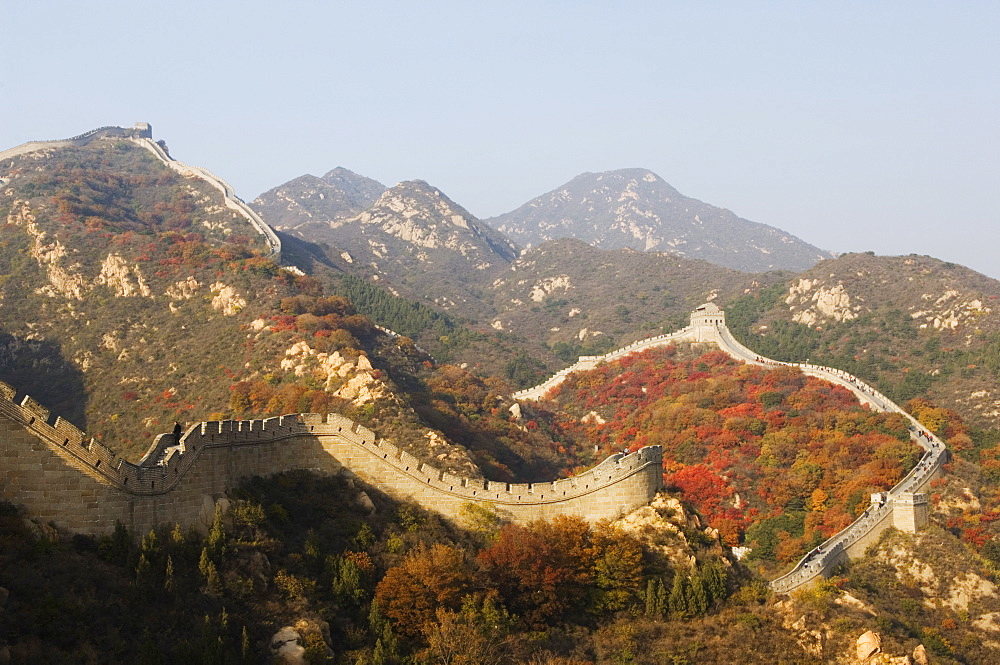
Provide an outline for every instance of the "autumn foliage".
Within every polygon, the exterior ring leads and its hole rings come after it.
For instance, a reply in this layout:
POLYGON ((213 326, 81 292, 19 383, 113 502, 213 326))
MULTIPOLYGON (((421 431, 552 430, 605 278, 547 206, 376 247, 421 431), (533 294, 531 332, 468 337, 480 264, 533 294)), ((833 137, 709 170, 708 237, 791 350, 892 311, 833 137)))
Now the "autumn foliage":
POLYGON ((790 366, 770 369, 737 363, 719 350, 683 360, 674 347, 637 353, 590 371, 570 375, 551 400, 540 405, 556 422, 555 435, 577 454, 597 445, 599 456, 649 445, 663 446, 665 485, 681 492, 730 545, 747 544, 763 559, 789 562, 850 523, 867 507, 870 493, 891 488, 919 458, 918 448, 910 442, 907 423, 901 415, 876 413, 860 405, 848 390, 805 375, 790 366))

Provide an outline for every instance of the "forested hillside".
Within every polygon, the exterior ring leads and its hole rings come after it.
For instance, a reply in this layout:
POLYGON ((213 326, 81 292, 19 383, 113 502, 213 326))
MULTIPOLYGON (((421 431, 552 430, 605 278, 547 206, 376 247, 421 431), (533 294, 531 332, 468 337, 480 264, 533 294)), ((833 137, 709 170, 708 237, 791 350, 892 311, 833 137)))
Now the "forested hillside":
POLYGON ((745 344, 767 356, 784 360, 810 360, 849 371, 871 382, 899 402, 923 395, 961 413, 971 425, 996 426, 1000 415, 1000 314, 997 310, 1000 283, 963 267, 920 256, 882 257, 866 254, 851 254, 825 263, 765 292, 724 305, 733 331, 745 344))
POLYGON ((729 546, 745 545, 751 548, 749 561, 790 564, 856 519, 868 507, 870 494, 892 488, 919 459, 919 450, 910 440, 906 420, 897 414, 876 414, 862 407, 850 392, 788 368, 767 369, 742 365, 720 351, 701 353, 668 347, 640 352, 587 372, 574 373, 530 414, 552 429, 573 450, 587 455, 592 444, 599 447, 594 457, 654 444, 664 447, 664 481, 697 509, 729 546))

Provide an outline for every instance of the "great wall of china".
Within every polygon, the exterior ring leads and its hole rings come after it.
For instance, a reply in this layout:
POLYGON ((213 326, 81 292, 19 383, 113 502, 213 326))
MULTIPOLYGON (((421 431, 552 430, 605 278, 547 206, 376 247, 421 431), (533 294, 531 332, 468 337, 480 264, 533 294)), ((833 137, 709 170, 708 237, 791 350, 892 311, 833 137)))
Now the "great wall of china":
MULTIPOLYGON (((661 484, 661 450, 655 446, 627 455, 617 454, 577 477, 544 483, 514 484, 452 476, 420 461, 353 422, 336 415, 299 414, 261 420, 206 422, 190 428, 175 446, 170 435, 159 435, 139 465, 115 458, 113 453, 61 418, 51 419, 48 410, 27 395, 16 401, 16 390, 0 381, 0 498, 25 506, 27 513, 74 532, 106 533, 119 521, 138 534, 164 524, 200 525, 213 514, 215 501, 243 480, 298 468, 339 474, 344 468, 391 494, 457 519, 468 502, 489 504, 509 518, 520 522, 572 513, 592 520, 612 518, 649 502, 661 484)), ((584 371, 635 352, 679 342, 712 343, 737 360, 764 366, 786 365, 845 388, 875 411, 901 413, 910 423, 911 438, 926 451, 916 466, 893 489, 872 496, 872 503, 862 516, 801 559, 790 572, 770 582, 774 591, 786 593, 828 574, 845 560, 861 557, 888 527, 914 532, 928 523, 929 511, 925 491, 947 460, 945 445, 884 395, 847 372, 806 363, 786 363, 763 358, 735 340, 725 324, 725 314, 711 302, 692 312, 690 325, 678 331, 643 340, 601 356, 585 356, 537 386, 514 393, 516 400, 538 400, 574 371, 584 371)), ((174 160, 153 140, 150 125, 138 122, 134 128, 104 127, 64 140, 31 142, 0 152, 0 161, 41 150, 83 145, 100 138, 127 139, 150 151, 160 162, 185 177, 199 177, 221 191, 226 205, 246 218, 265 238, 274 260, 280 260, 281 243, 271 228, 235 194, 230 185, 209 171, 174 160)))
MULTIPOLYGON (((396 497, 410 500, 455 520, 468 503, 488 504, 506 518, 521 522, 572 514, 592 520, 611 518, 648 503, 660 488, 662 463, 660 447, 647 447, 628 455, 616 454, 579 476, 549 482, 517 484, 453 476, 419 460, 340 415, 299 414, 259 420, 206 422, 190 427, 176 444, 172 435, 160 434, 138 465, 126 462, 61 418, 55 417, 28 395, 17 399, 16 390, 0 381, 0 498, 23 506, 28 514, 74 532, 107 533, 118 520, 138 534, 166 524, 204 525, 213 513, 216 500, 245 479, 300 468, 329 474, 347 471, 396 497)), ((889 526, 912 532, 928 523, 927 495, 921 493, 939 473, 948 455, 943 444, 885 396, 846 372, 810 364, 784 363, 760 357, 736 341, 726 327, 724 313, 711 303, 693 312, 690 325, 677 333, 641 341, 598 358, 583 358, 578 366, 586 368, 641 350, 683 341, 714 344, 738 360, 764 366, 786 365, 848 389, 874 410, 899 412, 910 421, 911 437, 926 451, 917 465, 890 491, 873 495, 871 507, 856 521, 804 557, 790 572, 772 581, 773 590, 787 593, 831 572, 840 562, 859 557, 889 526)), ((566 378, 562 371, 538 387, 517 393, 521 399, 536 399, 566 378)))
POLYGON ((142 147, 150 152, 164 165, 186 178, 196 177, 202 179, 221 192, 226 206, 245 218, 265 239, 271 255, 275 261, 280 261, 281 245, 280 240, 272 229, 239 197, 227 182, 207 169, 191 166, 170 157, 160 144, 152 140, 152 127, 147 123, 138 123, 132 128, 109 126, 98 128, 68 139, 45 141, 32 141, 0 152, 0 161, 35 152, 65 147, 82 146, 99 139, 126 139, 142 147))
POLYGON ((648 447, 628 455, 616 454, 576 477, 540 483, 510 483, 455 476, 422 462, 350 420, 337 415, 299 414, 261 420, 204 422, 189 428, 175 445, 172 434, 160 434, 138 465, 116 458, 111 451, 59 417, 52 419, 48 411, 27 395, 17 399, 14 388, 0 382, 0 498, 25 507, 26 513, 77 533, 108 533, 119 520, 137 534, 162 525, 200 526, 211 517, 217 499, 246 479, 294 469, 308 469, 323 473, 340 473, 345 469, 391 495, 410 500, 453 519, 459 519, 466 503, 488 504, 505 518, 522 522, 573 514, 592 520, 613 518, 648 503, 660 488, 662 461, 659 447, 648 447))
POLYGON ((691 316, 691 324, 680 331, 643 340, 601 356, 584 356, 574 365, 561 371, 543 383, 515 394, 518 399, 536 400, 564 381, 569 373, 588 369, 631 353, 679 342, 713 343, 730 356, 745 363, 771 367, 784 365, 798 368, 805 375, 819 378, 850 390, 862 404, 866 404, 875 411, 900 413, 908 420, 911 438, 925 451, 917 465, 890 491, 873 495, 870 507, 848 527, 833 536, 802 558, 790 572, 770 582, 775 592, 787 593, 805 585, 822 576, 828 576, 835 567, 849 559, 862 557, 868 547, 876 542, 883 531, 891 527, 905 531, 914 532, 929 522, 929 510, 926 494, 921 493, 942 473, 942 466, 947 460, 947 449, 938 438, 924 429, 916 420, 884 395, 854 376, 836 369, 805 363, 785 363, 761 357, 738 342, 727 328, 724 312, 711 302, 695 310, 691 316))

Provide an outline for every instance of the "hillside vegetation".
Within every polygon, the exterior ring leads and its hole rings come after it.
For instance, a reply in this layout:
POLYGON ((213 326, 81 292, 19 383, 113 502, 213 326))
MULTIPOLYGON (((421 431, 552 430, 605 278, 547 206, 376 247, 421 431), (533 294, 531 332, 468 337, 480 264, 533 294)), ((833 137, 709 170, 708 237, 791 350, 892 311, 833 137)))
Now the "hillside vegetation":
MULTIPOLYGON (((433 405, 415 411, 397 381, 419 387, 426 357, 409 339, 385 336, 345 297, 326 295, 318 279, 281 268, 268 257, 264 243, 246 220, 224 206, 220 194, 198 178, 182 178, 130 141, 104 139, 79 147, 31 153, 0 164, 5 185, 0 203, 0 303, 0 377, 133 461, 142 456, 156 433, 171 430, 173 423, 233 417, 251 418, 305 411, 345 413, 372 425, 376 431, 453 470, 477 476, 480 472, 463 448, 451 444, 423 424, 420 411, 434 417, 433 405)), ((356 284, 345 290, 358 297, 367 293, 356 284)))
POLYGON ((5 186, 0 202, 0 279, 3 347, 0 351, 2 378, 111 445, 134 453, 149 444, 151 433, 168 429, 174 420, 218 410, 228 401, 224 371, 243 366, 241 325, 264 313, 283 287, 276 279, 279 272, 260 238, 247 222, 223 205, 221 194, 200 180, 179 177, 138 146, 123 140, 101 140, 84 147, 28 154, 3 165, 5 186))
POLYGON ((1000 414, 1000 341, 999 282, 965 268, 926 257, 878 257, 867 254, 851 254, 822 264, 757 296, 737 300, 726 307, 731 329, 745 344, 767 356, 783 360, 810 360, 849 371, 871 382, 899 402, 922 395, 961 413, 970 424, 994 427, 1000 414))
POLYGON ((104 139, 82 148, 47 150, 0 162, 0 376, 134 461, 174 421, 258 417, 304 411, 343 413, 439 468, 463 475, 529 482, 576 474, 612 452, 662 445, 667 489, 649 505, 614 523, 588 524, 572 518, 514 526, 472 503, 458 524, 389 499, 350 475, 323 478, 304 472, 247 481, 203 534, 174 528, 96 538, 63 534, 5 504, 0 507, 0 662, 269 663, 283 649, 309 663, 559 665, 725 662, 772 663, 854 662, 855 638, 869 629, 880 632, 885 653, 929 653, 930 663, 992 664, 1000 651, 1000 435, 998 283, 960 267, 921 257, 845 256, 800 273, 748 274, 671 254, 600 250, 572 240, 549 241, 525 253, 420 180, 385 189, 342 169, 298 184, 311 189, 310 200, 295 202, 292 188, 274 192, 266 203, 286 216, 285 268, 274 264, 258 234, 205 183, 176 175, 129 141, 104 139), (649 350, 569 377, 545 402, 515 405, 509 394, 575 359, 685 325, 689 311, 707 300, 726 308, 731 330, 751 349, 781 360, 808 360, 851 371, 882 389, 946 442, 953 457, 931 494, 933 527, 920 535, 889 533, 863 559, 790 598, 772 598, 764 582, 865 510, 869 493, 889 488, 918 458, 902 418, 862 409, 850 393, 787 368, 746 367, 708 346, 649 350), (731 554, 734 544, 751 548, 740 562, 731 554), (328 234, 310 243, 308 228, 328 234))
POLYGON ((891 489, 919 459, 919 449, 910 440, 906 419, 897 414, 876 414, 861 406, 848 390, 803 375, 794 368, 765 369, 736 362, 720 351, 704 353, 670 347, 639 352, 589 371, 573 373, 530 413, 529 428, 545 422, 565 447, 588 458, 593 445, 596 457, 653 444, 664 447, 664 482, 698 510, 728 545, 751 546, 750 560, 768 564, 790 564, 856 519, 868 507, 870 493, 891 489))

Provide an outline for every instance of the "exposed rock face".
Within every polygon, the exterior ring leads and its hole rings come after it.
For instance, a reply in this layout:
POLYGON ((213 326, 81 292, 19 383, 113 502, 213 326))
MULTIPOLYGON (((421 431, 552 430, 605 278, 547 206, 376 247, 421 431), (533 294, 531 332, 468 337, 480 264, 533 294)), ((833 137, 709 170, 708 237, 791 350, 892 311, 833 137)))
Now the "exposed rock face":
POLYGON ((365 234, 377 229, 384 235, 399 239, 411 246, 408 251, 424 261, 433 261, 432 256, 418 249, 447 249, 457 253, 482 269, 488 267, 497 258, 509 263, 516 255, 516 249, 510 241, 475 219, 472 215, 425 182, 417 180, 401 183, 387 191, 368 209, 349 221, 361 225, 365 234))
POLYGON ((212 306, 214 309, 219 310, 226 316, 232 316, 240 312, 247 304, 246 300, 240 296, 234 288, 221 282, 216 282, 210 286, 213 295, 212 306))
MULTIPOLYGON (((331 262, 346 271, 387 284, 391 293, 435 303, 445 309, 461 308, 464 315, 473 315, 485 309, 476 287, 492 271, 506 268, 519 252, 508 239, 480 221, 437 189, 422 181, 407 181, 386 190, 362 210, 350 215, 319 217, 295 227, 295 233, 307 241, 331 246, 326 253, 331 262)), ((266 219, 273 222, 267 212, 262 211, 266 219)))
POLYGON ((388 390, 384 383, 377 379, 367 372, 359 372, 333 394, 338 397, 349 400, 357 407, 377 400, 387 396, 388 390))
MULTIPOLYGON (((688 528, 696 529, 701 527, 700 521, 696 515, 687 514, 679 500, 662 493, 657 495, 649 505, 634 510, 613 523, 614 528, 634 536, 644 542, 647 547, 658 551, 668 558, 677 569, 687 569, 693 565, 693 550, 682 530, 688 528)), ((722 555, 721 545, 717 552, 722 555)))
POLYGON ((568 275, 563 274, 553 277, 545 278, 534 285, 531 290, 530 297, 533 302, 541 302, 550 294, 554 292, 558 289, 569 290, 572 286, 568 275))
POLYGON ((82 300, 85 289, 85 279, 77 270, 79 266, 66 268, 63 264, 67 254, 66 247, 56 238, 50 243, 46 241, 47 234, 36 222, 36 216, 27 202, 13 201, 12 210, 8 215, 6 223, 23 227, 34 242, 28 254, 46 271, 48 283, 38 287, 35 292, 51 297, 60 296, 67 299, 82 300))
POLYGON ((803 278, 790 287, 788 297, 784 300, 791 308, 793 321, 810 326, 830 320, 838 322, 848 321, 857 318, 858 305, 852 305, 851 298, 842 283, 837 283, 831 286, 821 285, 819 281, 803 278))
POLYGON ((803 270, 832 255, 775 228, 745 220, 731 212, 682 195, 655 174, 645 169, 624 169, 615 171, 582 174, 556 190, 533 199, 516 210, 485 221, 519 243, 530 247, 555 238, 575 238, 605 249, 630 248, 641 251, 670 252, 745 271, 759 271, 775 269, 803 270))
POLYGON ((904 584, 917 584, 925 594, 924 604, 929 607, 945 608, 956 613, 969 611, 970 604, 978 604, 987 599, 996 599, 1000 591, 994 583, 971 570, 945 579, 936 571, 934 566, 921 555, 925 549, 921 544, 930 537, 925 531, 914 535, 912 544, 902 538, 893 541, 882 549, 876 556, 894 568, 898 579, 904 584))
MULTIPOLYGON (((938 405, 959 411, 966 423, 981 427, 996 427, 1000 419, 1000 385, 996 372, 987 369, 994 342, 1000 332, 1000 282, 968 269, 925 256, 882 257, 869 253, 851 253, 823 262, 788 281, 786 290, 754 325, 752 331, 764 337, 778 333, 788 321, 813 328, 810 345, 829 359, 841 354, 859 362, 881 367, 879 380, 884 385, 899 384, 920 385, 923 395, 938 405), (950 358, 965 356, 963 361, 949 368, 950 358)), ((751 348, 756 348, 754 339, 742 340, 751 348)))
POLYGON ((306 650, 304 644, 316 644, 321 641, 326 645, 325 656, 332 661, 334 654, 330 647, 331 637, 328 623, 315 616, 308 616, 296 621, 294 625, 281 628, 271 639, 270 644, 275 663, 282 665, 304 665, 306 661, 306 650))
POLYGON ((304 340, 296 343, 285 350, 285 356, 280 363, 281 370, 293 372, 297 377, 308 376, 323 384, 323 390, 334 391, 334 395, 352 401, 357 407, 382 398, 391 393, 387 385, 377 377, 368 358, 362 354, 353 361, 344 357, 339 350, 332 353, 318 352, 304 340))
POLYGON ((223 410, 229 401, 228 379, 220 368, 240 368, 249 358, 239 347, 244 316, 272 308, 262 297, 271 278, 259 273, 235 275, 230 269, 252 256, 266 262, 263 238, 246 218, 226 207, 222 191, 200 177, 184 177, 168 168, 145 149, 127 141, 95 139, 84 146, 65 146, 5 159, 0 166, 0 231, 0 262, 5 276, 0 282, 0 315, 4 335, 0 342, 0 375, 129 460, 136 460, 146 451, 151 433, 169 427, 182 410, 199 419, 223 410), (176 397, 176 388, 183 395, 168 407, 165 401, 176 397), (107 401, 87 399, 91 395, 108 395, 107 401), (182 382, 174 381, 179 371, 188 377, 182 382))
POLYGON ((166 290, 165 295, 173 301, 186 300, 192 298, 197 292, 200 289, 201 285, 193 276, 189 276, 186 280, 181 280, 172 285, 166 290))
POLYGON ((872 656, 881 652, 881 636, 877 633, 871 631, 867 631, 860 636, 856 642, 856 653, 859 661, 864 661, 872 656))
POLYGON ((130 297, 135 296, 152 297, 152 293, 142 273, 140 266, 136 264, 130 267, 121 255, 114 253, 108 255, 102 264, 100 273, 94 283, 98 285, 106 285, 114 290, 115 294, 119 297, 130 297))
POLYGON ((291 626, 285 626, 278 631, 271 639, 271 647, 275 662, 284 665, 300 665, 304 664, 305 649, 300 643, 301 638, 298 632, 291 626))
POLYGON ((921 299, 928 302, 928 308, 909 313, 911 318, 920 321, 919 327, 923 329, 928 328, 948 330, 953 330, 964 324, 972 323, 982 316, 991 313, 992 309, 985 305, 980 297, 969 294, 964 294, 954 289, 946 289, 943 294, 929 293, 922 294, 921 299))

